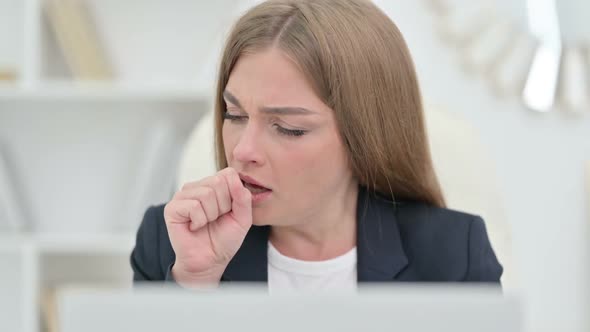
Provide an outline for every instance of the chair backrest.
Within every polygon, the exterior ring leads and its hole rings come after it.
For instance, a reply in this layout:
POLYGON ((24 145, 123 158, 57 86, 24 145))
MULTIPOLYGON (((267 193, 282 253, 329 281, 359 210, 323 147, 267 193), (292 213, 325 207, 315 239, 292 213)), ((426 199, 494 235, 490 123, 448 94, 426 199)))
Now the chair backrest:
POLYGON ((176 182, 179 189, 187 182, 196 181, 207 176, 213 175, 216 171, 214 143, 214 123, 213 112, 208 112, 199 121, 190 135, 184 147, 179 164, 179 168, 176 182))
POLYGON ((518 284, 517 274, 514 270, 511 240, 511 232, 506 216, 499 183, 497 179, 495 163, 488 150, 481 141, 476 129, 457 115, 448 113, 433 107, 428 107, 426 113, 426 120, 431 152, 435 169, 449 208, 479 215, 484 219, 490 240, 497 256, 504 268, 502 283, 505 288, 516 288, 518 284))
MULTIPOLYGON (((504 268, 502 283, 505 288, 515 288, 517 284, 512 262, 510 229, 505 214, 498 184, 496 178, 494 163, 487 150, 480 140, 476 130, 465 121, 456 116, 434 109, 430 109, 425 113, 434 166, 450 208, 480 215, 484 218, 492 246, 504 268)), ((181 159, 177 182, 179 188, 186 182, 197 180, 215 173, 213 112, 209 112, 197 125, 188 140, 181 159)))

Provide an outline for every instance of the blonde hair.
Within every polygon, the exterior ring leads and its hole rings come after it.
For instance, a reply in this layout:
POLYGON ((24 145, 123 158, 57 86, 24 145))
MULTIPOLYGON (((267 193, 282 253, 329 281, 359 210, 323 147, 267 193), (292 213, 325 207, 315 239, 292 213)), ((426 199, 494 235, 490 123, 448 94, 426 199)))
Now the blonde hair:
POLYGON ((358 182, 369 190, 394 198, 417 200, 441 207, 445 206, 444 198, 433 168, 427 138, 420 92, 413 62, 406 44, 398 28, 377 6, 367 0, 270 0, 253 7, 237 21, 230 34, 221 58, 215 101, 216 158, 219 170, 227 166, 222 136, 223 114, 226 110, 223 94, 231 72, 239 57, 246 52, 255 52, 274 47, 279 48, 297 64, 324 103, 334 111, 338 127, 348 153, 351 169, 358 182))

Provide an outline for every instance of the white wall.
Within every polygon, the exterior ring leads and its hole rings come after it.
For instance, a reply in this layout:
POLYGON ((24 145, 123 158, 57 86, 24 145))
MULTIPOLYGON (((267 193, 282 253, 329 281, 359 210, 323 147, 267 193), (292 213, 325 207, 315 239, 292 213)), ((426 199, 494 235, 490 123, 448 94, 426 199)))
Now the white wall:
POLYGON ((579 329, 590 308, 585 307, 589 276, 586 263, 590 260, 588 240, 590 220, 584 188, 584 160, 590 160, 590 109, 584 115, 578 116, 555 112, 540 114, 528 110, 517 100, 504 100, 496 98, 482 79, 463 73, 456 52, 438 38, 434 27, 435 18, 428 6, 428 1, 381 0, 376 2, 391 16, 405 36, 415 60, 425 99, 463 116, 480 130, 484 143, 489 146, 497 165, 509 221, 513 229, 515 263, 520 272, 523 289, 530 303, 530 322, 533 331, 562 331, 579 329))

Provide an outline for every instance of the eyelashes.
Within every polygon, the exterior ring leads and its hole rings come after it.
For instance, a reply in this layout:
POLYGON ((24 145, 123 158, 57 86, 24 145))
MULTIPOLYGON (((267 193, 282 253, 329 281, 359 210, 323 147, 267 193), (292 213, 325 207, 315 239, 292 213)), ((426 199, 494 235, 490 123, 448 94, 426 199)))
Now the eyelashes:
POLYGON ((284 135, 291 136, 296 136, 294 137, 302 136, 307 132, 303 130, 293 130, 284 128, 277 124, 272 125, 277 129, 278 132, 284 135))
POLYGON ((243 121, 247 119, 247 116, 240 116, 232 115, 226 112, 224 112, 223 116, 224 120, 229 120, 232 122, 238 122, 243 121))
MULTIPOLYGON (((288 129, 281 126, 277 124, 273 124, 273 126, 279 134, 286 136, 295 137, 299 137, 304 135, 308 132, 306 130, 296 129, 288 129)), ((248 116, 234 115, 224 112, 223 116, 224 120, 228 120, 232 123, 236 123, 237 124, 245 122, 248 118, 248 116)))

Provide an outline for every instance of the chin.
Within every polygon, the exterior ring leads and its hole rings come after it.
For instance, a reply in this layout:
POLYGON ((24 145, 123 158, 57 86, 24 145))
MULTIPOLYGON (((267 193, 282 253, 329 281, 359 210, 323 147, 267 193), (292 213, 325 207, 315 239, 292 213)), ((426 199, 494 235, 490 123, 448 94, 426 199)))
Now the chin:
POLYGON ((262 218, 258 218, 254 217, 253 220, 253 225, 258 226, 271 226, 277 224, 275 223, 274 223, 269 220, 262 218))
POLYGON ((270 226, 270 224, 266 222, 260 220, 254 219, 253 221, 253 225, 256 226, 270 226))
POLYGON ((263 226, 268 225, 267 219, 263 212, 262 214, 261 212, 263 211, 256 211, 258 210, 254 208, 252 212, 252 217, 253 225, 259 226, 263 226))
POLYGON ((253 225, 260 226, 267 226, 276 224, 276 223, 271 222, 277 218, 273 218, 269 215, 269 211, 265 211, 265 209, 255 208, 254 208, 252 212, 253 212, 253 225))

